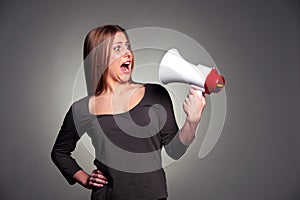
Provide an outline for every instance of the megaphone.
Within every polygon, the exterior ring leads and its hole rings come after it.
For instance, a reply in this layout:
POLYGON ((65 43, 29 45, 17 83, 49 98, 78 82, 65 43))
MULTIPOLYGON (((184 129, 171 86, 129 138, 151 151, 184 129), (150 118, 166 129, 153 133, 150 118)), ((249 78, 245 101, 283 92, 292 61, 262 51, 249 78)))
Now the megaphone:
POLYGON ((223 76, 221 76, 215 68, 212 68, 199 64, 196 66, 192 64, 187 61, 180 55, 178 50, 173 48, 167 51, 167 52, 163 57, 160 63, 159 70, 159 79, 161 83, 166 84, 174 82, 177 82, 189 84, 196 89, 198 94, 200 97, 204 94, 218 93, 225 85, 225 80, 223 76))

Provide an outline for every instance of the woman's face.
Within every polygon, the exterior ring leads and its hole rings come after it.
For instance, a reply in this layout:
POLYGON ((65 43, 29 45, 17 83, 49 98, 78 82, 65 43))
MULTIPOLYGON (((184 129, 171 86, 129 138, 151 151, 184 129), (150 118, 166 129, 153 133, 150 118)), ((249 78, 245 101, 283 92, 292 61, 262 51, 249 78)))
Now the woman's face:
POLYGON ((117 32, 114 38, 113 44, 112 46, 109 65, 108 70, 108 79, 111 79, 118 82, 126 82, 130 80, 131 74, 132 73, 133 57, 132 53, 130 49, 130 45, 124 33, 120 32, 117 32))

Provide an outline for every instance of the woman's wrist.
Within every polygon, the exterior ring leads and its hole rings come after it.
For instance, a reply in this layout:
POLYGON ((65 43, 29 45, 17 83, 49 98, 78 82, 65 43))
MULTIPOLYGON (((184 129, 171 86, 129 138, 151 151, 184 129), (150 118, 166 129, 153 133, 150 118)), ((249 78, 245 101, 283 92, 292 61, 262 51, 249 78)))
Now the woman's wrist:
POLYGON ((179 137, 182 143, 187 146, 191 144, 190 143, 194 140, 195 136, 195 132, 197 128, 198 122, 189 121, 187 118, 186 120, 180 132, 180 133, 179 137))
POLYGON ((186 118, 186 124, 190 127, 188 128, 195 129, 196 129, 198 125, 198 122, 199 124, 200 120, 191 120, 188 118, 186 118))
POLYGON ((89 174, 88 174, 84 171, 82 170, 80 170, 76 172, 73 176, 73 177, 78 183, 87 188, 89 188, 89 174))

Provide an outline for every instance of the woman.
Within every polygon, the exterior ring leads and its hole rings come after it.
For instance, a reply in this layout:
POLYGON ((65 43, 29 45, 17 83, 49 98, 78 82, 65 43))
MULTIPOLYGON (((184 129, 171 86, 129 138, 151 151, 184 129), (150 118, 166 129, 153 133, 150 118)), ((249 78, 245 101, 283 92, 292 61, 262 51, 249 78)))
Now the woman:
POLYGON ((92 191, 91 199, 133 200, 138 199, 151 200, 164 199, 168 197, 165 174, 161 162, 161 147, 165 147, 167 153, 174 159, 178 159, 183 155, 195 136, 196 128, 200 120, 202 111, 206 103, 204 98, 198 97, 195 91, 191 88, 183 106, 187 116, 183 127, 179 130, 175 120, 171 99, 166 89, 156 84, 144 84, 134 83, 131 79, 134 60, 128 37, 124 29, 115 25, 106 25, 91 30, 85 38, 84 49, 84 65, 87 82, 88 96, 78 101, 73 103, 66 115, 52 150, 51 156, 53 161, 70 184, 78 183, 92 191), (91 137, 96 157, 94 163, 97 169, 90 174, 84 171, 71 156, 81 135, 86 132, 91 137))

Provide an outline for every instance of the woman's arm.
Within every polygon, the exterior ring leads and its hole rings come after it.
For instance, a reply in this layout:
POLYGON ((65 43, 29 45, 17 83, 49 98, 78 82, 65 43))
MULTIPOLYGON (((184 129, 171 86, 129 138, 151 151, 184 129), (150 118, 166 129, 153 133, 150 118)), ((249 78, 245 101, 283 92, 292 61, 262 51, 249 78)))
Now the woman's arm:
POLYGON ((74 184, 77 182, 83 186, 89 189, 93 187, 101 187, 108 182, 106 178, 99 170, 94 170, 90 175, 84 171, 82 169, 78 164, 75 159, 72 158, 71 153, 75 150, 77 142, 80 138, 75 125, 72 110, 72 105, 66 114, 65 118, 53 147, 51 154, 51 158, 63 175, 67 180, 69 184, 74 184))
POLYGON ((83 169, 78 165, 78 164, 75 159, 72 158, 71 154, 75 149, 77 141, 80 139, 74 123, 72 111, 72 105, 66 114, 66 115, 53 147, 51 152, 51 156, 52 160, 57 167, 68 182, 71 185, 76 183, 76 181, 73 177, 73 175, 78 171, 83 169))
POLYGON ((164 122, 161 131, 162 144, 165 146, 166 153, 171 157, 176 160, 180 158, 186 151, 189 145, 195 137, 195 133, 196 129, 201 117, 202 111, 204 108, 206 103, 204 97, 202 98, 199 97, 194 89, 190 89, 190 91, 184 103, 183 107, 186 114, 187 115, 186 120, 182 128, 179 130, 176 122, 173 110, 172 102, 168 93, 166 89, 159 91, 160 96, 161 100, 161 105, 165 108, 161 110, 160 117, 160 121, 164 122), (165 115, 163 111, 164 109, 166 112, 166 118, 165 115), (165 118, 167 120, 161 120, 165 118))
POLYGON ((195 134, 197 126, 201 118, 201 116, 202 112, 205 107, 206 103, 205 97, 204 96, 200 98, 194 89, 191 88, 189 93, 186 99, 185 100, 183 107, 186 114, 187 115, 186 120, 184 124, 179 133, 179 137, 181 141, 184 145, 188 145, 192 142, 195 137, 195 134))

